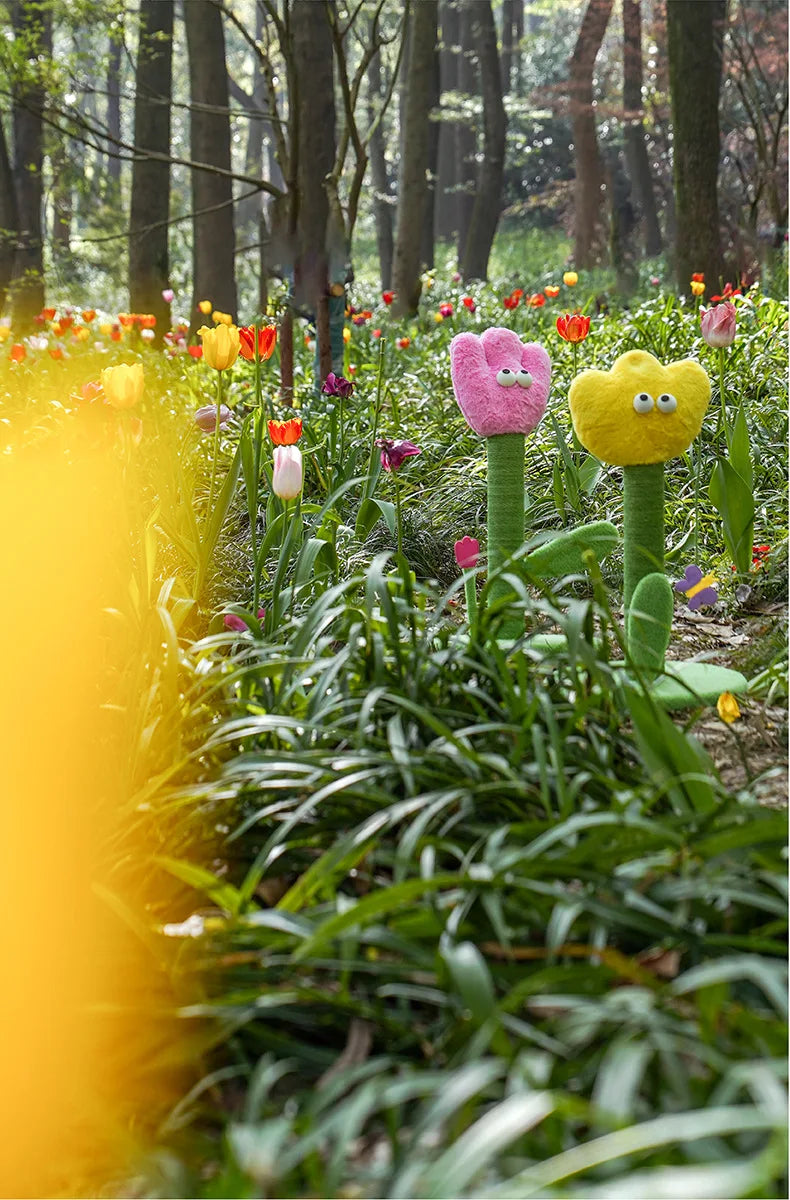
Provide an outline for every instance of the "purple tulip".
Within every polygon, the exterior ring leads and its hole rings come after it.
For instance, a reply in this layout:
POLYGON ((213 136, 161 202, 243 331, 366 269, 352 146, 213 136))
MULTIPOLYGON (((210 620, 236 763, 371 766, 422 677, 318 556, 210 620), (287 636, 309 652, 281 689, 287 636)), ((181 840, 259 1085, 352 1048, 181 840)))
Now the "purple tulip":
POLYGON ((337 376, 334 372, 330 372, 327 376, 322 388, 324 394, 346 398, 350 397, 354 388, 354 383, 341 376, 337 376))
MULTIPOLYGON (((217 414, 216 405, 211 404, 202 407, 195 412, 194 417, 194 421, 203 432, 214 432, 216 428, 216 420, 217 414)), ((220 428, 224 428, 230 420, 232 415, 232 410, 222 403, 220 410, 220 418, 219 422, 220 428)))
POLYGON ((381 449, 381 464, 384 470, 388 472, 399 470, 406 458, 421 454, 421 449, 410 441, 403 439, 396 439, 378 438, 374 444, 381 449))

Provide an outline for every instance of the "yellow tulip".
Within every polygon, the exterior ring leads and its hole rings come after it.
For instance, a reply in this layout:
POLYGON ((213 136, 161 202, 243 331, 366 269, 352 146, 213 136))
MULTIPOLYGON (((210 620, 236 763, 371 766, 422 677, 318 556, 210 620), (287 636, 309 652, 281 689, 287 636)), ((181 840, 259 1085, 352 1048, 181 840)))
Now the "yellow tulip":
POLYGON ((144 389, 144 375, 142 363, 138 362, 131 365, 122 364, 114 367, 105 368, 101 374, 101 380, 107 402, 116 409, 124 409, 131 408, 139 402, 144 389))
POLYGON ((706 285, 703 281, 691 280, 690 286, 692 293, 695 297, 700 297, 704 294, 706 285))
POLYGON ((84 326, 80 326, 74 332, 74 337, 79 341, 86 341, 90 336, 90 330, 84 326))
POLYGON ((233 324, 232 316, 230 313, 226 313, 216 310, 212 314, 212 319, 215 324, 223 324, 229 326, 233 324))
POLYGON ((0 342, 7 340, 11 333, 11 329, 10 326, 4 325, 0 325, 0 342))
POLYGON ((204 326, 197 330, 202 340, 203 356, 204 360, 210 366, 218 370, 223 370, 233 365, 239 353, 240 345, 239 329, 233 324, 228 325, 224 324, 219 324, 213 329, 204 326))
POLYGON ((349 327, 345 326, 343 330, 343 337, 344 343, 350 343, 352 335, 349 327))
POLYGON ((717 710, 720 718, 728 724, 732 724, 741 714, 739 706, 735 697, 732 693, 724 692, 719 697, 717 703, 717 710))
POLYGON ((212 304, 210 300, 203 300, 198 303, 197 307, 202 314, 207 315, 211 313, 212 309, 212 304))
POLYGON ((574 271, 569 271, 564 273, 563 278, 563 282, 566 286, 571 287, 575 286, 578 281, 578 273, 574 271))
POLYGON ((102 322, 99 327, 99 332, 104 336, 109 336, 112 331, 112 324, 109 322, 102 322))

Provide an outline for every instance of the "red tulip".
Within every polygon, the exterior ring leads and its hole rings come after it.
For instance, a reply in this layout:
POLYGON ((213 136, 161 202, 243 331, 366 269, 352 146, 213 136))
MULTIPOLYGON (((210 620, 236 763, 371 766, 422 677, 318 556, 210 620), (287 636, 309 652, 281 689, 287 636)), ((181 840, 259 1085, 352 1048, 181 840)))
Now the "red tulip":
POLYGON ((292 418, 285 421, 269 420, 268 429, 272 443, 276 446, 294 445, 302 435, 302 419, 292 418))
POLYGON ((583 341, 589 333, 591 318, 578 313, 564 315, 557 318, 556 326, 558 332, 563 339, 571 343, 577 343, 583 341))
MULTIPOLYGON (((258 361, 265 361, 272 355, 276 341, 277 330, 275 325, 266 325, 258 328, 258 361)), ((239 327, 239 353, 248 361, 255 361, 255 326, 239 327)))

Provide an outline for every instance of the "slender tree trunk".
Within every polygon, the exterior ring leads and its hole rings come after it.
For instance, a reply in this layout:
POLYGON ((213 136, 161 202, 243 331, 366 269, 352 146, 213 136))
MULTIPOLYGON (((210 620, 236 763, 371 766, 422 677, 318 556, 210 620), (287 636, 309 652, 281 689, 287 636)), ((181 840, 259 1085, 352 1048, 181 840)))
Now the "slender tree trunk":
MULTIPOLYGON (((437 192, 435 208, 435 235, 437 239, 452 238, 458 232, 457 167, 456 142, 457 138, 457 122, 443 119, 439 123, 437 177, 437 192)), ((440 7, 441 28, 440 49, 440 91, 442 95, 458 91, 459 27, 458 0, 441 0, 440 7)))
POLYGON ((52 224, 51 237, 54 257, 69 256, 73 211, 71 166, 65 137, 57 133, 52 133, 50 137, 50 157, 52 177, 52 224))
MULTIPOLYGON (((477 179, 477 167, 476 163, 477 145, 476 122, 467 118, 456 125, 457 218, 458 222, 458 262, 463 261, 470 222, 474 205, 474 192, 477 179)), ((458 66, 458 90, 470 103, 478 96, 478 78, 477 51, 474 43, 473 16, 474 6, 486 0, 460 0, 459 29, 460 51, 458 66)))
POLYGON ((510 91, 517 95, 521 95, 522 87, 522 41, 524 34, 524 0, 512 0, 512 9, 513 15, 510 84, 510 91))
POLYGON ((15 35, 27 41, 27 65, 29 74, 15 91, 13 109, 14 157, 14 173, 19 230, 14 269, 13 295, 14 325, 23 328, 29 327, 44 305, 45 291, 43 261, 43 194, 42 179, 43 157, 43 115, 46 103, 46 94, 41 65, 50 57, 52 45, 52 18, 49 6, 37 7, 15 0, 12 9, 12 23, 15 35))
POLYGON ((438 167, 440 83, 440 67, 438 46, 435 46, 433 56, 430 105, 428 146, 427 192, 423 222, 421 246, 421 259, 423 267, 431 269, 434 265, 434 234, 438 167))
POLYGON ((193 246, 193 327, 203 322, 196 307, 202 299, 209 299, 216 309, 236 315, 237 305, 232 183, 229 175, 217 174, 212 168, 230 172, 231 166, 229 97, 222 12, 211 0, 189 0, 184 9, 189 63, 191 106, 190 112, 191 154, 194 161, 206 165, 206 169, 192 168, 193 246))
POLYGON ((479 166, 477 185, 461 270, 465 280, 486 278, 488 261, 502 206, 507 121, 503 101, 495 24, 490 0, 476 0, 473 12, 473 32, 478 51, 481 90, 483 102, 483 160, 479 166))
POLYGON ((19 234, 15 184, 8 152, 2 119, 0 119, 0 313, 4 312, 9 288, 12 282, 17 241, 19 234))
POLYGON ((726 0, 706 0, 705 4, 691 0, 667 0, 667 31, 673 131, 673 160, 677 229, 675 267, 678 288, 687 291, 692 273, 703 272, 709 293, 718 288, 723 271, 717 191, 720 139, 718 108, 722 69, 722 48, 726 17, 726 0))
POLYGON ((110 29, 106 83, 106 123, 109 136, 116 143, 110 145, 111 152, 107 157, 106 172, 109 192, 112 200, 116 200, 120 190, 122 161, 118 154, 117 142, 121 140, 121 107, 120 103, 122 64, 123 34, 123 16, 116 16, 110 29))
POLYGON ((139 14, 140 31, 136 67, 134 142, 137 151, 132 168, 129 244, 129 287, 131 312, 153 313, 157 319, 156 333, 159 340, 170 326, 170 306, 161 295, 169 281, 168 225, 170 192, 170 164, 166 161, 147 157, 147 152, 169 155, 171 126, 172 45, 174 12, 173 0, 141 0, 139 14))
POLYGON ((323 181, 332 173, 336 149, 336 126, 333 72, 333 44, 327 6, 306 0, 292 0, 291 27, 293 58, 297 73, 296 141, 297 153, 295 203, 295 235, 294 302, 316 315, 320 375, 323 379, 333 369, 328 314, 328 263, 327 244, 330 201, 323 181))
MULTIPOLYGON (((371 139, 369 146, 373 201, 382 291, 391 288, 394 240, 393 233, 393 209, 390 178, 386 158, 383 126, 380 121, 371 139)), ((375 117, 378 106, 373 102, 381 102, 381 73, 380 56, 376 53, 368 68, 368 119, 371 124, 375 117)))
POLYGON ((503 94, 509 94, 512 85, 515 13, 515 0, 502 0, 502 29, 500 62, 501 70, 501 85, 503 94))
POLYGON ((650 256, 659 254, 663 246, 644 131, 642 95, 643 75, 641 29, 641 0, 623 0, 623 93, 625 149, 629 174, 634 188, 635 197, 643 222, 645 253, 650 256))
POLYGON ((420 266, 421 235, 427 196, 426 174, 429 160, 429 117, 433 84, 434 52, 437 36, 438 0, 419 0, 410 19, 412 29, 402 158, 398 189, 399 197, 393 276, 396 312, 403 314, 416 313, 421 291, 420 266))
POLYGON ((569 63, 570 75, 568 85, 576 176, 574 194, 574 262, 577 267, 585 268, 593 265, 599 256, 603 229, 603 175, 596 133, 595 110, 593 104, 593 74, 596 57, 600 49, 613 6, 613 0, 588 0, 577 41, 569 63))

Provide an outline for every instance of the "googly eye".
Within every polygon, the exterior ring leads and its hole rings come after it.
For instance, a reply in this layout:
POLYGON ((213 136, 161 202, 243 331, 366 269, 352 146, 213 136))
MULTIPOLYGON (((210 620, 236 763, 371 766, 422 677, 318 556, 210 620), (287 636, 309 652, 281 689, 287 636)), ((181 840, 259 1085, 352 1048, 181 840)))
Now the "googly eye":
POLYGON ((532 386, 533 378, 530 372, 525 369, 520 369, 516 374, 516 379, 519 386, 526 389, 532 386))
POLYGON ((633 407, 636 412, 640 414, 645 414, 651 411, 654 406, 654 401, 652 396, 646 392, 640 392, 635 395, 633 399, 633 407))
POLYGON ((664 413, 671 413, 675 411, 677 407, 677 401, 674 395, 667 393, 663 393, 657 397, 656 404, 658 410, 664 413))
POLYGON ((497 373, 496 380, 502 386, 507 387, 511 387, 515 385, 517 380, 516 373, 508 368, 503 368, 497 373))

